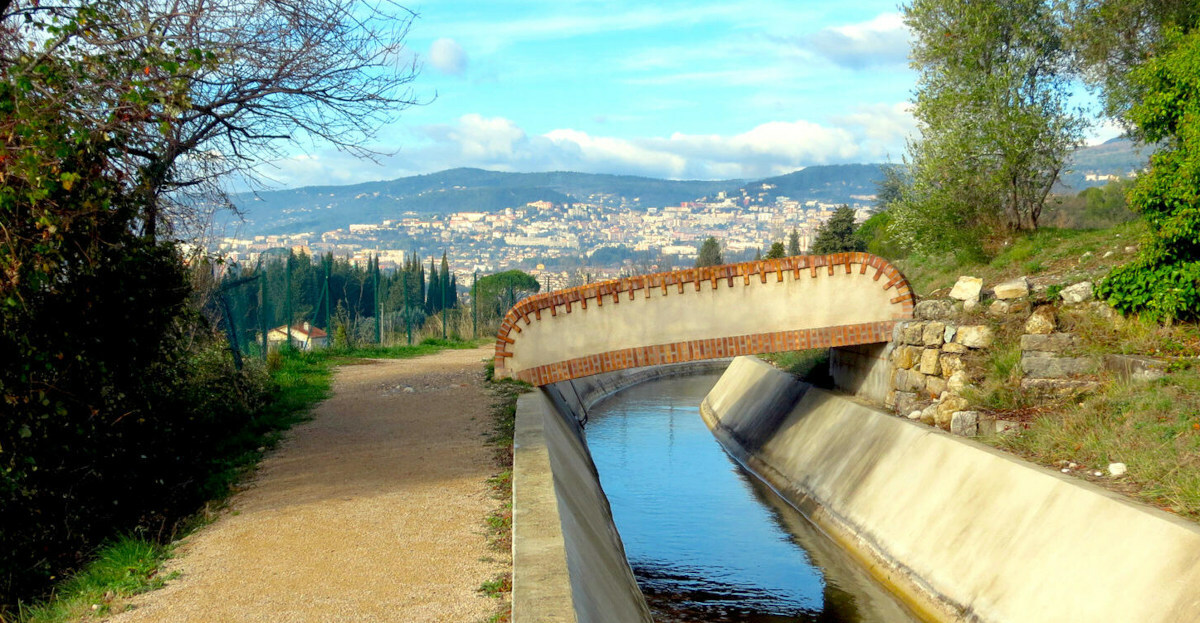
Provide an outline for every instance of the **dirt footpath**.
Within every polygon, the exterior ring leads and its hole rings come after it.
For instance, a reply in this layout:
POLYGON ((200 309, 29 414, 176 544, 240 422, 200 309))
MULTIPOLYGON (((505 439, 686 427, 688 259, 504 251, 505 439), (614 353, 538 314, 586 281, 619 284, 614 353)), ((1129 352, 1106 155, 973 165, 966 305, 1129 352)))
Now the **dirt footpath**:
POLYGON ((487 547, 483 519, 496 504, 485 481, 494 471, 491 448, 486 445, 491 398, 483 388, 481 360, 491 353, 489 349, 453 350, 410 360, 378 360, 340 367, 334 375, 334 395, 315 410, 313 420, 295 428, 281 448, 265 460, 249 488, 235 497, 230 512, 186 540, 167 569, 180 572, 165 588, 134 599, 134 609, 109 619, 114 622, 229 622, 482 621, 496 611, 499 602, 476 593, 480 584, 505 569, 503 555, 487 547))

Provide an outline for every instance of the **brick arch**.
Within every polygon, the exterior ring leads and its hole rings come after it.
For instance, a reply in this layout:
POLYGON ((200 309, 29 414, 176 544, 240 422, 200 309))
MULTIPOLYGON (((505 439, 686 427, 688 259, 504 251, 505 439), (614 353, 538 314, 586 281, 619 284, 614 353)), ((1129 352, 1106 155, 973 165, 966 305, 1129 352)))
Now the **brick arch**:
POLYGON ((496 378, 516 378, 538 386, 600 373, 636 367, 783 351, 889 342, 894 321, 911 318, 916 296, 902 273, 883 258, 865 253, 790 257, 668 272, 610 280, 531 296, 517 303, 507 313, 499 331, 495 349, 496 378))

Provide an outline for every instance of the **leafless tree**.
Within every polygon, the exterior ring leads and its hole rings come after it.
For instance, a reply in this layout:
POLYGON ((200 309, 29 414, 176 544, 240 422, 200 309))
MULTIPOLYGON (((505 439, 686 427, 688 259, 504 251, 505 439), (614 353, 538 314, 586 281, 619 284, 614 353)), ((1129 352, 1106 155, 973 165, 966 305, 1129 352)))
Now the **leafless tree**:
POLYGON ((0 0, 0 65, 9 67, 55 54, 79 71, 76 85, 60 94, 75 115, 98 128, 111 127, 119 142, 121 172, 149 199, 140 223, 145 236, 155 238, 161 225, 200 219, 208 208, 226 204, 221 183, 232 175, 254 180, 256 166, 294 151, 329 145, 354 155, 371 158, 385 152, 372 143, 379 129, 418 101, 410 86, 418 73, 417 59, 403 45, 416 14, 389 0, 117 0, 49 2, 36 0, 0 0))

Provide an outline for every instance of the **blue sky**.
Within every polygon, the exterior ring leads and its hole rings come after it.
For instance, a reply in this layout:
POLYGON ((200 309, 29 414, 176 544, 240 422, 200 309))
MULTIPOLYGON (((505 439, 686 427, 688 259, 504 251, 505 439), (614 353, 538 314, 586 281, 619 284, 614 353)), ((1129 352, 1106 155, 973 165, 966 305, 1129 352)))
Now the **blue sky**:
POLYGON ((423 0, 409 7, 418 13, 406 43, 423 68, 413 85, 417 97, 431 102, 405 111, 399 124, 381 129, 378 149, 398 152, 374 164, 318 148, 264 171, 280 185, 339 184, 399 177, 464 166, 510 171, 568 170, 685 179, 756 178, 785 173, 810 165, 899 160, 915 124, 906 109, 916 77, 907 65, 908 36, 893 0, 793 1, 693 0, 646 3, 579 0, 490 1, 423 0))

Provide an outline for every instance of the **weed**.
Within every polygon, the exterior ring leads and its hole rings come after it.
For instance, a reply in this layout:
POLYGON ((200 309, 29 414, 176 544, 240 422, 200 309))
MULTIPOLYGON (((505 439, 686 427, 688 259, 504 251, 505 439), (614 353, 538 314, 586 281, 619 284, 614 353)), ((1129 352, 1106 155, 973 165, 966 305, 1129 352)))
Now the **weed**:
POLYGON ((495 579, 483 582, 477 591, 488 597, 495 598, 500 598, 511 592, 512 588, 512 584, 511 573, 500 573, 495 579))
POLYGON ((760 358, 785 371, 803 378, 806 381, 821 387, 832 387, 832 379, 829 374, 829 349, 814 349, 810 350, 781 352, 761 354, 760 358))

